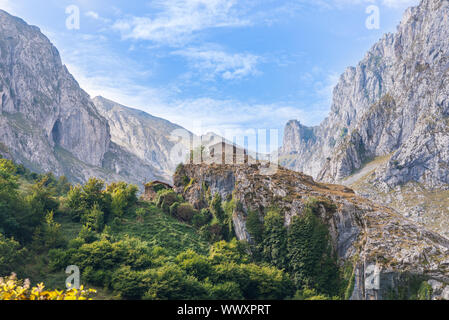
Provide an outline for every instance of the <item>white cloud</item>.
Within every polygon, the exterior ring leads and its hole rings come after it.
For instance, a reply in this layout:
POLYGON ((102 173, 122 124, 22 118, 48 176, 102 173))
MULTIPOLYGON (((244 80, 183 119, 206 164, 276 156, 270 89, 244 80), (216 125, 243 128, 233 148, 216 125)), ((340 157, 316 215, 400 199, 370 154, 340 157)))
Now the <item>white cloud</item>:
POLYGON ((95 20, 105 23, 110 23, 111 21, 109 19, 101 17, 97 12, 93 11, 89 11, 85 13, 86 16, 95 20))
POLYGON ((98 13, 93 11, 87 11, 85 15, 92 18, 96 20, 98 20, 100 17, 98 13))
POLYGON ((239 54, 231 54, 224 51, 205 48, 190 48, 181 50, 174 51, 173 54, 182 56, 188 59, 192 65, 194 69, 200 71, 202 75, 206 75, 206 79, 212 80, 217 77, 220 77, 225 80, 229 80, 240 79, 250 75, 254 75, 258 74, 257 65, 261 60, 261 57, 249 53, 239 54))
POLYGON ((157 13, 152 16, 133 16, 116 21, 113 28, 121 32, 123 37, 127 39, 149 40, 156 43, 176 45, 182 44, 196 33, 202 30, 213 28, 226 27, 234 27, 247 25, 250 22, 241 18, 236 7, 237 0, 157 0, 151 3, 157 13))

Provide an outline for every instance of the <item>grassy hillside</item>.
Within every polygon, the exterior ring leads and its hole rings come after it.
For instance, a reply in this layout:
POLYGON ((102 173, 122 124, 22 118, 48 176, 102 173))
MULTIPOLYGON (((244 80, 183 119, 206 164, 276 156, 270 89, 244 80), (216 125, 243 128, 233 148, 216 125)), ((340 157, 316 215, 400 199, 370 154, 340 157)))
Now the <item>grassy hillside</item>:
POLYGON ((155 203, 139 200, 137 196, 138 187, 121 182, 105 185, 103 181, 93 178, 84 185, 71 186, 64 177, 56 178, 52 174, 38 175, 5 159, 0 159, 0 277, 6 277, 15 272, 19 279, 29 279, 32 285, 44 282, 48 289, 64 289, 67 276, 64 272, 69 265, 77 265, 81 271, 81 283, 97 290, 96 299, 284 299, 294 295, 294 284, 287 273, 273 266, 255 261, 249 253, 248 246, 232 238, 233 233, 228 230, 229 217, 223 216, 222 202, 217 197, 210 210, 197 211, 172 190, 160 190, 155 203))

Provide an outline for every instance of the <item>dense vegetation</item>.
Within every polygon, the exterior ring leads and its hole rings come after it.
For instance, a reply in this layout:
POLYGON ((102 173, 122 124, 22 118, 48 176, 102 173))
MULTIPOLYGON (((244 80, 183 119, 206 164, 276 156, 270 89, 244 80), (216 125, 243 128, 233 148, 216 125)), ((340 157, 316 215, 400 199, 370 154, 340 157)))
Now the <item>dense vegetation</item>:
POLYGON ((65 267, 76 264, 82 272, 82 282, 98 289, 100 298, 155 299, 284 299, 294 295, 294 285, 287 273, 272 266, 254 262, 246 245, 232 238, 220 197, 211 198, 211 208, 198 212, 171 190, 160 190, 156 203, 147 203, 138 200, 136 187, 125 183, 105 185, 103 181, 93 178, 82 186, 70 186, 64 177, 56 179, 52 174, 36 175, 4 158, 0 161, 0 275, 7 276, 15 271, 21 279, 29 278, 35 283, 43 281, 56 289, 62 289, 65 284, 65 267))
MULTIPOLYGON (((80 267, 82 283, 97 289, 98 299, 295 299, 334 299, 349 298, 353 288, 353 266, 349 264, 340 269, 330 242, 328 230, 319 217, 319 208, 324 206, 329 210, 336 209, 324 199, 309 199, 301 216, 293 218, 291 226, 285 227, 283 213, 277 208, 267 208, 265 212, 250 210, 247 215, 247 228, 253 240, 249 243, 236 241, 232 223, 232 214, 242 209, 242 205, 234 200, 223 201, 219 194, 204 194, 204 208, 198 211, 172 190, 160 189, 154 203, 138 200, 138 187, 122 182, 106 185, 103 181, 93 178, 84 185, 71 186, 64 177, 57 178, 50 174, 38 175, 5 159, 0 159, 0 278, 16 273, 20 279, 30 279, 36 286, 43 281, 51 289, 65 289, 65 268, 71 264, 80 267)), ((66 292, 46 291, 46 299, 85 297, 92 292, 66 292)), ((2 293, 12 299, 17 292, 23 289, 23 283, 13 278, 14 290, 2 293)), ((428 297, 428 287, 418 287, 421 297, 428 297)), ((186 177, 186 189, 193 181, 186 177)), ((21 298, 33 298, 29 293, 21 298)), ((27 282, 27 291, 32 285, 27 282)))
POLYGON ((253 256, 260 261, 270 264, 289 273, 294 284, 297 289, 296 298, 327 298, 332 297, 336 299, 344 296, 342 292, 346 284, 340 271, 331 246, 327 227, 321 221, 317 212, 320 202, 312 197, 305 207, 303 215, 293 218, 291 225, 287 228, 284 224, 284 218, 279 210, 271 207, 266 213, 262 222, 258 213, 250 211, 247 220, 248 231, 254 240, 252 247, 253 256))

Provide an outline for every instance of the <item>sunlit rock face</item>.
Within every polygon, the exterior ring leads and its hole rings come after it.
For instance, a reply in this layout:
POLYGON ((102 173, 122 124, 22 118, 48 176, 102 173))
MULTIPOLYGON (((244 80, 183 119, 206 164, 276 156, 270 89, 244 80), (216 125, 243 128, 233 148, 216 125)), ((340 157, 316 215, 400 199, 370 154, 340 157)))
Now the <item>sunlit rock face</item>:
POLYGON ((386 35, 368 52, 363 60, 355 67, 348 68, 342 76, 334 90, 332 108, 329 116, 319 127, 307 128, 292 120, 286 126, 284 144, 282 151, 283 164, 289 168, 309 174, 322 181, 335 182, 340 181, 362 167, 368 161, 380 156, 392 155, 387 164, 376 173, 378 182, 389 188, 412 181, 418 182, 429 188, 447 188, 449 179, 449 2, 440 0, 423 0, 419 6, 407 10, 396 33, 386 35))
POLYGON ((0 154, 26 166, 37 172, 53 172, 57 175, 67 175, 72 182, 85 182, 90 176, 97 176, 109 181, 118 180, 140 183, 144 180, 159 177, 170 179, 168 175, 146 159, 141 159, 124 148, 112 142, 108 121, 100 114, 87 93, 83 91, 73 77, 62 63, 58 51, 40 31, 37 27, 27 25, 24 21, 0 10, 0 154))
MULTIPOLYGON (((172 158, 171 153, 177 142, 174 138, 177 131, 187 131, 181 127, 163 119, 152 116, 145 112, 127 107, 101 97, 97 97, 93 99, 95 105, 102 116, 107 119, 111 132, 112 141, 134 155, 168 175, 172 175, 178 163, 172 158)), ((188 148, 186 144, 185 149, 188 148)))

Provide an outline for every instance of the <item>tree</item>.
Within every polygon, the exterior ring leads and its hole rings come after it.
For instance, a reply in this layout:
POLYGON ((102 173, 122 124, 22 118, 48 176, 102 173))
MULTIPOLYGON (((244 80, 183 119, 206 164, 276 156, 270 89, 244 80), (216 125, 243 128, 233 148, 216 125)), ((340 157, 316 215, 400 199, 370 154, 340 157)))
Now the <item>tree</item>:
POLYGON ((59 206, 59 202, 55 197, 55 190, 51 186, 46 184, 46 180, 41 180, 30 187, 29 195, 26 197, 26 201, 27 201, 31 209, 37 220, 42 220, 48 212, 57 210, 59 206))
POLYGON ((128 203, 127 202, 125 191, 122 189, 117 189, 111 194, 112 198, 112 202, 111 206, 113 215, 116 217, 122 218, 125 212, 128 203))
POLYGON ((331 296, 338 295, 340 286, 339 279, 339 272, 335 257, 330 244, 328 229, 314 213, 317 208, 307 205, 301 217, 294 217, 288 233, 288 258, 290 262, 290 270, 293 275, 296 285, 300 288, 306 287, 331 296))
POLYGON ((284 224, 284 219, 278 211, 274 210, 270 210, 266 215, 264 221, 264 226, 262 246, 262 254, 265 261, 281 269, 287 269, 287 230, 284 224))
POLYGON ((126 194, 123 194, 123 203, 116 200, 114 204, 111 194, 104 190, 104 181, 92 177, 84 186, 80 186, 72 187, 67 196, 67 206, 70 210, 73 221, 82 221, 84 222, 91 219, 93 209, 96 205, 96 215, 99 211, 103 212, 103 220, 104 222, 108 221, 109 215, 111 212, 111 206, 122 209, 126 204, 126 194))
POLYGON ((83 192, 82 187, 78 185, 79 186, 72 187, 68 193, 67 196, 66 204, 70 211, 70 215, 73 221, 78 222, 82 219, 81 218, 86 210, 88 210, 87 204, 84 200, 83 192))
POLYGON ((115 216, 122 217, 124 213, 131 209, 134 205, 135 206, 138 200, 137 197, 138 188, 134 185, 128 184, 124 182, 119 182, 117 183, 113 183, 107 186, 106 193, 110 195, 112 199, 112 211, 115 216))
POLYGON ((53 211, 49 211, 45 218, 45 223, 43 229, 43 238, 45 247, 50 248, 54 248, 62 246, 66 243, 65 242, 61 232, 61 225, 55 222, 54 219, 54 215, 53 211))
POLYGON ((4 159, 0 159, 0 233, 2 233, 8 237, 13 237, 21 242, 25 242, 30 241, 35 228, 38 225, 42 222, 43 214, 38 215, 34 215, 29 206, 19 192, 18 178, 15 176, 16 168, 12 162, 4 159))
POLYGON ((84 215, 81 221, 87 226, 98 232, 99 232, 103 231, 105 224, 105 218, 104 213, 100 208, 99 204, 94 204, 93 208, 87 213, 85 214, 84 215))
POLYGON ((250 210, 247 217, 246 221, 246 225, 248 232, 251 236, 255 243, 257 244, 261 243, 263 236, 263 224, 261 220, 260 219, 259 214, 255 211, 250 210))
POLYGON ((68 180, 67 177, 63 176, 59 177, 56 187, 56 189, 59 195, 68 195, 66 194, 70 191, 71 185, 68 180))
POLYGON ((246 249, 243 243, 238 241, 234 238, 231 242, 221 241, 216 243, 212 245, 210 250, 209 257, 213 264, 218 264, 226 262, 245 263, 249 262, 249 256, 245 249, 246 249))
POLYGON ((12 239, 7 238, 2 234, 0 232, 0 277, 8 275, 15 271, 21 268, 27 255, 27 250, 21 247, 20 243, 12 239))
POLYGON ((170 264, 165 265, 165 266, 155 269, 150 270, 148 276, 148 280, 144 280, 149 282, 149 288, 144 297, 145 299, 158 300, 196 300, 208 298, 208 293, 205 287, 194 277, 188 275, 178 266, 170 264))

